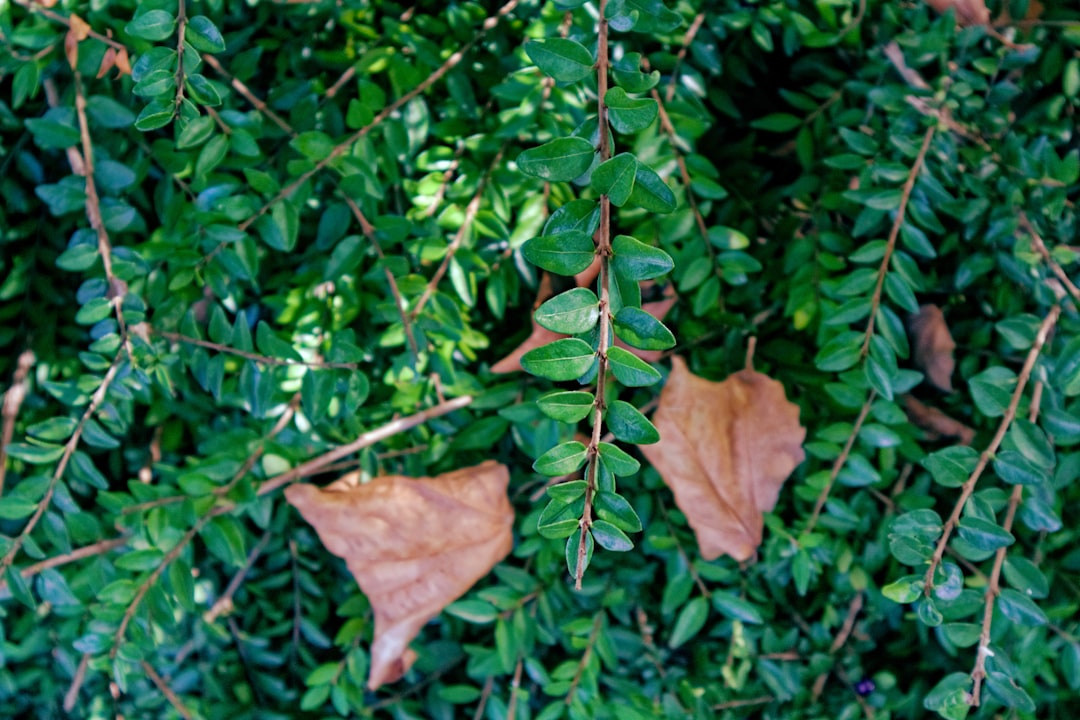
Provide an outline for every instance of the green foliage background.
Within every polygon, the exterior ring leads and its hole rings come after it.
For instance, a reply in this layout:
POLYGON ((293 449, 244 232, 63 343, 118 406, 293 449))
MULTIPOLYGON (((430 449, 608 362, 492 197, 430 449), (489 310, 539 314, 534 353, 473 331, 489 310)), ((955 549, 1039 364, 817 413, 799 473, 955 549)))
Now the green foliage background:
MULTIPOLYGON (((647 465, 619 483, 643 524, 629 553, 597 552, 576 592, 562 543, 538 534, 545 479, 531 471, 533 460, 574 435, 575 425, 545 417, 535 402, 553 383, 488 370, 526 336, 539 273, 521 250, 570 201, 598 198, 588 182, 545 182, 518 169, 519 153, 560 138, 595 136, 596 76, 548 81, 525 52, 526 39, 568 37, 596 53, 597 5, 574 2, 460 3, 187 1, 182 67, 177 66, 177 2, 62 2, 51 8, 0 1, 0 376, 26 398, 5 404, 5 475, 0 508, 0 713, 5 717, 73 717, 736 718, 1074 717, 1080 685, 1080 551, 1075 544, 1080 458, 1080 345, 1076 285, 1080 152, 1075 127, 1080 88, 1080 18, 1066 3, 1049 3, 1039 23, 965 28, 919 3, 778 0, 697 2, 611 1, 613 82, 648 85, 627 54, 640 52, 658 76, 659 119, 615 142, 661 176, 677 207, 666 214, 632 200, 612 212, 613 229, 668 252, 679 302, 666 320, 694 371, 716 380, 742 367, 749 337, 757 338, 756 368, 782 381, 802 410, 809 456, 785 487, 756 562, 704 561, 660 477, 647 465), (472 402, 363 449, 327 472, 433 474, 494 458, 511 466, 516 519, 514 553, 416 640, 419 661, 399 684, 365 692, 372 611, 340 560, 331 556, 278 492, 283 472, 389 422, 467 395, 472 402), (934 391, 912 365, 904 320, 924 302, 941 305, 958 344, 954 393, 934 391), (925 437, 902 410, 908 392, 976 429, 973 450, 925 437), (96 76, 110 45, 129 49, 134 76, 96 76), (73 11, 93 28, 70 67, 63 43, 73 11), (84 139, 92 140, 95 199, 77 167, 86 162, 84 139), (978 709, 968 706, 974 671, 984 672, 978 709), (944 524, 952 534, 947 554, 933 558, 944 524), (987 471, 969 481, 984 448, 987 471)), ((647 410, 660 385, 619 390, 619 398, 647 410)))

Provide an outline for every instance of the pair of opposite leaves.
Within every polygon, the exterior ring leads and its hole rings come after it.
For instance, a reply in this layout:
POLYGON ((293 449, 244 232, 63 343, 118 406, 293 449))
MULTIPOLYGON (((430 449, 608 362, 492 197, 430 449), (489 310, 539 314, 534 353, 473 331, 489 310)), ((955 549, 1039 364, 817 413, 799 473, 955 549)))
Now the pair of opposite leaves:
MULTIPOLYGON (((514 513, 507 496, 509 473, 505 465, 491 461, 431 478, 384 476, 363 485, 345 477, 322 490, 310 484, 288 487, 286 497, 315 528, 326 549, 343 558, 374 609, 375 626, 368 686, 373 689, 401 677, 415 658, 407 646, 424 625, 492 569, 511 550, 514 513)), ((710 560, 727 553, 741 562, 752 556, 762 539, 763 513, 773 508, 784 480, 804 458, 805 429, 798 424, 799 407, 786 399, 782 384, 750 369, 739 371, 720 384, 693 375, 677 356, 653 418, 662 440, 641 448, 669 486, 697 537, 703 558, 710 560)))

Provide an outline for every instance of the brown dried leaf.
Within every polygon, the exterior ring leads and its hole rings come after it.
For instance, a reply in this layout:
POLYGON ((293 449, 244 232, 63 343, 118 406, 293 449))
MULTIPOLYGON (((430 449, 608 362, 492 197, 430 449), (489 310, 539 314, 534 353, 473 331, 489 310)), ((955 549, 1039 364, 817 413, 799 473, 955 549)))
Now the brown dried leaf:
POLYGON ((946 392, 952 392, 951 377, 955 367, 953 352, 956 345, 950 333, 942 312, 936 305, 922 305, 918 313, 910 316, 908 324, 913 341, 913 361, 935 387, 946 392))
POLYGON ((984 0, 926 0, 927 4, 942 14, 947 12, 950 8, 954 8, 958 24, 963 26, 980 25, 987 25, 990 20, 990 13, 984 0))
POLYGON ((957 438, 962 445, 970 445, 974 438, 975 432, 972 428, 958 421, 936 408, 927 405, 910 395, 906 395, 902 398, 908 419, 916 426, 926 431, 929 440, 935 440, 941 437, 957 438))
POLYGON ((126 75, 130 76, 132 73, 128 52, 126 48, 118 50, 115 61, 115 66, 118 71, 120 76, 126 75))
POLYGON ((477 466, 430 477, 383 476, 361 486, 344 478, 323 489, 310 485, 295 485, 286 490, 287 499, 315 529, 327 550, 343 558, 370 602, 376 615, 368 686, 372 689, 401 678, 414 659, 407 646, 427 622, 466 591, 505 557, 512 547, 513 511, 506 494, 510 475, 505 465, 489 461, 477 466))
POLYGON ((116 60, 117 52, 115 48, 109 47, 106 51, 99 66, 98 72, 96 76, 98 80, 105 77, 115 64, 116 60))
POLYGON ((77 41, 82 41, 89 37, 91 30, 91 26, 76 14, 72 13, 69 17, 70 27, 70 31, 75 37, 77 41))
POLYGON ((743 370, 718 383, 691 374, 683 360, 676 356, 653 420, 662 437, 658 443, 640 448, 672 490, 677 503, 695 532, 703 558, 710 561, 725 553, 742 562, 750 558, 762 541, 763 513, 774 508, 783 482, 805 457, 802 445, 807 431, 799 423, 799 407, 786 399, 783 384, 751 369, 743 370))

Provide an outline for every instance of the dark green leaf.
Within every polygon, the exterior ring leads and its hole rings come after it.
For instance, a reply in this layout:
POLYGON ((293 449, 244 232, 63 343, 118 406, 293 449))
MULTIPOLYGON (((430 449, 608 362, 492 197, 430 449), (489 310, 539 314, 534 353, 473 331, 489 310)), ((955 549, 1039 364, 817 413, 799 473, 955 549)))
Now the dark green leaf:
POLYGON ((633 307, 623 307, 614 318, 614 329, 617 336, 631 346, 647 350, 664 350, 675 346, 676 342, 670 330, 652 315, 641 309, 633 307))
POLYGON ((608 195, 611 203, 618 207, 622 207, 629 199, 633 190, 638 162, 632 153, 621 153, 600 164, 593 172, 590 179, 591 186, 599 193, 608 195))
POLYGON ((617 381, 626 387, 644 387, 654 384, 663 378, 660 372, 650 365, 626 350, 616 347, 610 347, 607 356, 609 366, 617 381))
POLYGON ((612 242, 612 248, 614 255, 612 259, 613 269, 622 276, 633 281, 652 279, 663 275, 671 271, 674 265, 670 256, 663 250, 639 241, 631 236, 617 235, 612 242))
POLYGON ((579 391, 554 392, 541 397, 537 401, 537 405, 544 414, 553 419, 565 422, 575 423, 589 415, 594 410, 595 397, 591 392, 579 391))
POLYGON ((595 258, 595 246, 591 235, 577 231, 568 231, 557 234, 540 236, 530 239, 522 246, 522 253, 530 262, 545 270, 561 275, 574 275, 588 268, 595 258))
POLYGON ((698 597, 689 601, 682 609, 676 621, 668 641, 668 646, 673 649, 679 647, 697 635, 704 626, 707 619, 709 610, 708 601, 702 597, 698 597))
POLYGON ((529 58, 546 74, 560 82, 571 83, 584 79, 593 73, 594 60, 591 53, 579 43, 573 40, 562 38, 548 38, 543 40, 531 40, 525 43, 524 49, 529 58))
POLYGON ((528 351, 521 357, 521 365, 526 372, 555 381, 566 381, 576 379, 584 375, 595 360, 596 351, 584 341, 576 338, 559 339, 545 346, 528 351))
POLYGON ((626 534, 612 523, 602 520, 595 520, 589 528, 597 544, 606 549, 617 552, 627 552, 633 548, 633 543, 626 534))
POLYGON ((545 301, 536 311, 534 316, 537 324, 554 332, 565 334, 580 334, 592 329, 599 319, 599 302, 595 294, 587 288, 574 288, 545 301))
POLYGON ((189 18, 185 38, 194 48, 200 51, 210 53, 217 53, 224 52, 226 48, 224 40, 219 30, 210 19, 202 14, 189 18))
POLYGON ((156 9, 147 11, 137 17, 125 27, 125 31, 132 36, 153 42, 165 40, 173 34, 176 26, 176 20, 174 16, 165 10, 156 9))
POLYGON ((585 463, 587 447, 579 441, 569 441, 555 446, 545 453, 534 462, 533 468, 536 472, 550 476, 558 476, 570 474, 579 469, 585 463))
POLYGON ((592 143, 580 137, 568 137, 554 140, 538 147, 523 151, 517 158, 518 168, 525 174, 550 182, 560 182, 571 181, 585 173, 592 164, 595 153, 595 149, 592 143))
POLYGON ((624 401, 616 400, 609 405, 605 419, 606 424, 616 439, 629 443, 640 444, 650 444, 659 441, 660 436, 654 425, 632 405, 624 401))
POLYGON ((611 125, 617 132, 628 134, 635 133, 645 129, 655 121, 658 113, 658 106, 655 100, 648 98, 635 99, 628 96, 625 89, 621 87, 615 87, 608 90, 604 97, 604 102, 608 110, 608 118, 611 125))

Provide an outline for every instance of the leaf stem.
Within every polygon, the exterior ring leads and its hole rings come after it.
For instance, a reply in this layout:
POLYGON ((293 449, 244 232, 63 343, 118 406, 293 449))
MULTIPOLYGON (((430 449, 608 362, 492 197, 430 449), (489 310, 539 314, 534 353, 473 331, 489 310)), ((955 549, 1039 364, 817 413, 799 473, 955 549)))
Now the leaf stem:
MULTIPOLYGON (((611 327, 610 306, 611 204, 607 194, 600 196, 600 223, 594 238, 600 263, 598 278, 599 296, 599 317, 598 366, 592 422, 592 434, 587 451, 588 463, 583 515, 579 522, 579 538, 575 576, 575 589, 580 590, 587 560, 587 541, 592 519, 592 503, 596 491, 599 466, 599 445, 603 436, 602 419, 606 404, 605 400, 611 327)), ((601 163, 611 158, 607 111, 604 100, 608 85, 608 26, 605 16, 607 0, 600 0, 599 4, 597 69, 599 150, 601 163)))
POLYGON ((949 518, 946 522, 925 576, 924 593, 928 598, 932 595, 934 574, 942 559, 952 532, 959 523, 961 513, 978 480, 999 447, 1016 414, 1022 396, 1041 351, 1061 313, 1061 305, 1054 304, 1043 320, 1038 330, 1032 346, 1024 362, 1009 404, 991 442, 980 456, 977 465, 962 486, 960 495, 949 518))

